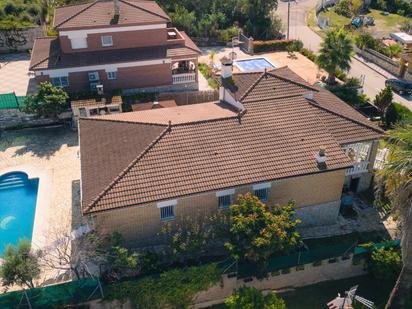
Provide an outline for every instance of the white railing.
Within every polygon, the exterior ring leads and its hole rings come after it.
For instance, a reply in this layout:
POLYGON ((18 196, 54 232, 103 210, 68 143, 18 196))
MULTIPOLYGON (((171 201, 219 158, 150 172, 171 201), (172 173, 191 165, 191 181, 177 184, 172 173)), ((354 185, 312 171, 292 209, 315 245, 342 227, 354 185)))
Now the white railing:
POLYGON ((172 74, 173 84, 178 84, 195 82, 196 80, 196 73, 184 73, 182 74, 172 74))
POLYGON ((384 148, 382 149, 378 149, 376 156, 376 158, 374 164, 374 169, 378 170, 382 169, 387 160, 387 156, 389 152, 389 150, 388 148, 384 148))
POLYGON ((352 175, 367 172, 368 170, 368 166, 369 162, 367 161, 364 161, 360 162, 355 162, 353 163, 353 167, 346 170, 346 175, 352 175))

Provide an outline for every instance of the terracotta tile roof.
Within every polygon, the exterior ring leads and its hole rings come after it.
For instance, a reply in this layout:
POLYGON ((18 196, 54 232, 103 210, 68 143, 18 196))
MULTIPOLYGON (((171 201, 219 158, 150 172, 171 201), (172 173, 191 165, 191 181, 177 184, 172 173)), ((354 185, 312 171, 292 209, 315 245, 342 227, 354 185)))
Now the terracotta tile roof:
POLYGON ((184 45, 146 47, 123 49, 96 51, 92 52, 72 53, 62 53, 58 38, 41 38, 35 40, 32 52, 32 56, 30 64, 30 70, 40 70, 62 68, 77 67, 93 65, 98 65, 116 63, 121 63, 145 60, 149 60, 188 56, 192 56, 197 57, 197 52, 190 48, 188 48, 184 45))
POLYGON ((156 109, 161 108, 165 108, 176 107, 177 105, 175 100, 165 100, 163 101, 158 101, 157 104, 154 104, 154 102, 141 103, 137 103, 132 105, 132 110, 135 111, 142 111, 156 109))
POLYGON ((158 137, 165 128, 164 126, 150 125, 144 125, 124 122, 98 121, 89 118, 80 120, 81 142, 83 146, 81 152, 82 201, 86 206, 100 193, 141 153, 158 137))
MULTIPOLYGON (((112 22, 114 11, 114 5, 112 0, 98 0, 89 3, 65 6, 59 7, 55 9, 54 22, 54 27, 60 30, 65 29, 77 29, 91 27, 108 27, 112 26, 112 22)), ((166 23, 171 21, 168 15, 153 1, 131 0, 118 0, 120 11, 120 17, 118 21, 114 26, 121 26, 147 24, 166 23)))
POLYGON ((171 125, 193 123, 211 120, 233 118, 237 117, 238 113, 229 104, 214 102, 206 103, 164 108, 117 114, 110 114, 97 117, 98 120, 107 120, 124 122, 168 125, 170 120, 171 125))
POLYGON ((307 174, 324 172, 350 167, 351 163, 341 149, 341 144, 358 140, 367 140, 379 138, 382 132, 367 122, 363 123, 354 111, 341 106, 342 114, 336 113, 341 102, 335 98, 335 103, 330 103, 333 96, 325 95, 323 91, 306 84, 287 69, 280 69, 267 76, 255 75, 255 82, 250 81, 251 74, 234 75, 245 98, 244 105, 247 111, 237 116, 234 112, 232 117, 224 117, 229 111, 216 112, 219 105, 208 103, 140 112, 104 116, 97 119, 80 119, 80 145, 82 160, 82 177, 87 177, 86 181, 82 180, 83 212, 89 213, 136 205, 198 193, 307 174), (327 149, 327 168, 318 166, 315 157, 321 145, 327 149), (112 149, 119 151, 125 156, 122 164, 118 164, 112 169, 107 157, 112 157, 112 149), (325 101, 321 103, 307 99, 303 96, 309 89, 316 98, 325 101), (104 181, 100 179, 98 163, 101 157, 104 164, 104 181), (133 137, 139 145, 136 151, 130 141, 116 137, 133 137), (99 144, 102 130, 108 135, 103 146, 99 144), (99 179, 98 190, 93 182, 94 177, 99 179), (243 76, 247 76, 245 85, 239 83, 243 76), (208 114, 212 106, 214 113, 208 114), (168 125, 170 118, 173 124, 168 125), (115 130, 122 130, 121 134, 115 130))

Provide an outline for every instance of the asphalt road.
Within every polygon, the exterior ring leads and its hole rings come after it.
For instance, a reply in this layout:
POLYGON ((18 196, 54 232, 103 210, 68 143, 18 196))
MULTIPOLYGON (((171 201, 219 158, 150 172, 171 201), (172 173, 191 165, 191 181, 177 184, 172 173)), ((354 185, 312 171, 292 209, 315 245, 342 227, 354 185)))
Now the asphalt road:
MULTIPOLYGON (((306 23, 306 13, 317 4, 318 0, 300 0, 291 2, 290 19, 290 38, 303 40, 305 47, 317 52, 322 41, 322 38, 308 27, 306 23)), ((360 61, 353 58, 351 68, 349 75, 360 78, 363 74, 365 77, 364 92, 369 98, 373 99, 379 91, 385 87, 385 82, 386 78, 360 61)), ((277 12, 284 22, 286 34, 287 16, 287 11, 288 3, 279 0, 277 12)), ((406 106, 412 111, 412 97, 406 96, 400 96, 396 94, 394 96, 394 101, 398 102, 406 106)), ((385 72, 384 76, 390 76, 390 74, 385 72)), ((379 69, 378 71, 383 71, 379 69)))

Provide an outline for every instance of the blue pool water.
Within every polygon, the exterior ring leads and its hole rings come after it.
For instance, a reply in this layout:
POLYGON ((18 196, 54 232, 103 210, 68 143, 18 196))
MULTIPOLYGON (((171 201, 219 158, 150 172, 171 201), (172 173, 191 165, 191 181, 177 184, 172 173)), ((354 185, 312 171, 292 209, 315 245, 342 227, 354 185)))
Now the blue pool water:
POLYGON ((38 179, 28 179, 27 174, 20 172, 12 172, 0 176, 0 255, 1 257, 7 244, 17 244, 20 238, 31 240, 34 221, 38 187, 38 179))
POLYGON ((251 59, 239 60, 235 61, 235 65, 238 67, 240 71, 245 72, 257 71, 261 71, 265 69, 273 69, 276 67, 270 63, 267 59, 263 58, 254 58, 256 59, 251 59))

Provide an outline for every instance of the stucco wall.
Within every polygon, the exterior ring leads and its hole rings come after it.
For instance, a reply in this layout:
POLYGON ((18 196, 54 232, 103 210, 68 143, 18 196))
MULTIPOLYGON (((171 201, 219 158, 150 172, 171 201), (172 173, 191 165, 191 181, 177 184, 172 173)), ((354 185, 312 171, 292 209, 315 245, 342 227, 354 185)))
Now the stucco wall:
MULTIPOLYGON (((334 215, 336 212, 336 203, 340 198, 345 177, 345 170, 334 171, 286 179, 272 182, 271 188, 269 191, 269 200, 268 204, 272 205, 277 204, 285 204, 293 198, 296 202, 296 207, 300 213, 311 219, 312 224, 319 220, 319 224, 330 224, 334 223, 334 215), (327 204, 322 206, 312 207, 305 212, 302 210, 308 206, 320 205, 321 204, 327 204), (331 207, 330 211, 327 207, 331 207)), ((111 233, 115 231, 120 232, 129 242, 140 241, 156 235, 161 229, 163 223, 160 220, 160 211, 157 207, 156 203, 146 205, 131 207, 99 213, 94 215, 94 222, 97 229, 103 233, 111 233)), ((217 212, 217 200, 215 192, 210 192, 187 197, 180 198, 175 208, 175 214, 178 221, 181 216, 194 216, 210 214, 217 212)), ((242 187, 236 188, 235 195, 252 192, 252 185, 247 185, 242 187)))
POLYGON ((63 52, 68 53, 109 50, 117 49, 134 48, 167 45, 167 28, 162 29, 140 30, 132 31, 88 34, 87 39, 88 47, 83 49, 72 49, 70 39, 66 36, 60 36, 60 41, 63 52), (113 46, 102 47, 101 36, 112 36, 113 46))

